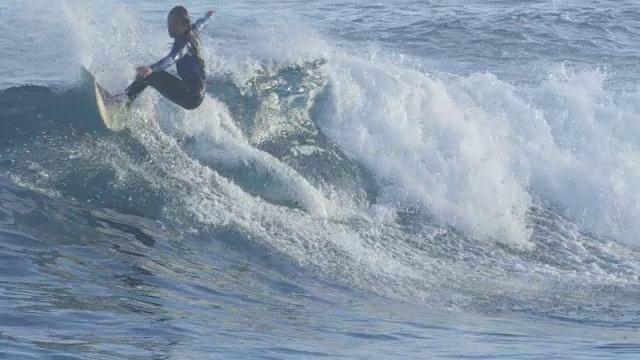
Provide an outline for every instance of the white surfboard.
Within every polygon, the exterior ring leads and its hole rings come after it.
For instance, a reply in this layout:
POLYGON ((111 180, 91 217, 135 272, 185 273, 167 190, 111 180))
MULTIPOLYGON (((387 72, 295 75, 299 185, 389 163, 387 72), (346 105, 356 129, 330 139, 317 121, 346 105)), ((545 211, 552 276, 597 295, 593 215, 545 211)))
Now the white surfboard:
POLYGON ((124 104, 114 99, 114 97, 97 82, 92 74, 84 67, 82 67, 82 71, 87 78, 91 86, 92 91, 95 96, 95 99, 98 111, 103 123, 108 130, 119 132, 125 128, 126 118, 126 109, 124 104))

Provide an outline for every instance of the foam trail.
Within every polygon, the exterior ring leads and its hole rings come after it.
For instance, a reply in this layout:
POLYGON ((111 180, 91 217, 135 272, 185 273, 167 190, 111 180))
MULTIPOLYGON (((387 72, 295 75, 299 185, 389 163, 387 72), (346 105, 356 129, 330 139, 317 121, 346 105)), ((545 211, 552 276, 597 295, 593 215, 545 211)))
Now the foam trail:
MULTIPOLYGON (((401 286, 391 282, 400 272, 406 276, 413 276, 410 268, 394 259, 389 253, 370 247, 366 238, 361 237, 348 226, 325 221, 307 213, 280 206, 276 206, 248 194, 231 180, 218 175, 215 170, 201 165, 195 160, 185 155, 173 139, 160 129, 157 123, 151 122, 134 131, 133 135, 149 150, 151 159, 138 162, 105 141, 101 160, 114 166, 127 179, 142 179, 154 189, 161 189, 171 195, 171 203, 166 209, 166 216, 186 227, 195 221, 199 229, 203 223, 215 227, 229 227, 240 234, 245 234, 250 239, 257 239, 295 262, 339 278, 346 275, 352 281, 365 281, 378 282, 383 275, 393 288, 401 286)), ((149 116, 148 111, 140 114, 142 118, 149 116)), ((134 127, 143 123, 137 122, 134 127)))
MULTIPOLYGON (((222 102, 208 96, 198 109, 190 111, 177 108, 153 92, 146 92, 138 99, 140 100, 134 108, 157 122, 167 134, 178 137, 189 136, 195 138, 195 152, 190 155, 207 164, 215 170, 221 167, 235 168, 248 166, 251 173, 237 176, 257 177, 267 174, 270 179, 270 185, 265 194, 274 199, 298 203, 303 208, 310 213, 322 217, 338 212, 324 196, 320 190, 316 189, 296 171, 269 154, 251 146, 235 123, 228 110, 222 102)), ((145 132, 148 125, 143 124, 137 131, 145 132)))

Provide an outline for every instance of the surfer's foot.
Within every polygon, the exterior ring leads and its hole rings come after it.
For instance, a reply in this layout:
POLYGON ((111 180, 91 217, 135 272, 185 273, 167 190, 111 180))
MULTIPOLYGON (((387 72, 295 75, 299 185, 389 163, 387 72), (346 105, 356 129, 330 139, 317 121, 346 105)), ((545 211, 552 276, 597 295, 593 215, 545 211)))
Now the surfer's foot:
POLYGON ((127 94, 119 94, 111 97, 109 101, 115 103, 118 107, 122 108, 129 109, 133 101, 127 94))
POLYGON ((113 101, 119 103, 123 103, 128 100, 128 96, 125 94, 119 94, 112 96, 109 101, 113 101))

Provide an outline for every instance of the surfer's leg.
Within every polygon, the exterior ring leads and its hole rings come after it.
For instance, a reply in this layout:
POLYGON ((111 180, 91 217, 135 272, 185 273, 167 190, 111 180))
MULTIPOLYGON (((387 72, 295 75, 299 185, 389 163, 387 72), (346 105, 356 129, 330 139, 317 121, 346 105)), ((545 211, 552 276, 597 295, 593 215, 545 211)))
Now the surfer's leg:
POLYGON ((137 79, 127 87, 124 92, 127 97, 126 102, 127 107, 131 105, 131 104, 148 85, 145 79, 137 79))
POLYGON ((143 79, 137 80, 128 87, 126 92, 130 103, 148 86, 152 86, 166 98, 178 105, 189 110, 197 108, 202 103, 203 95, 189 88, 184 81, 172 75, 165 71, 157 71, 143 79))

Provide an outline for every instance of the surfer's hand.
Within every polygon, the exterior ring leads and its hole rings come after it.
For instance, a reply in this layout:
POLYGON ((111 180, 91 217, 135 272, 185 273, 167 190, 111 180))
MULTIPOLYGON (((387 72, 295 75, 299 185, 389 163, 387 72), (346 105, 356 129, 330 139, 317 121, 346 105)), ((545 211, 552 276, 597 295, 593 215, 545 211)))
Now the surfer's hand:
POLYGON ((136 70, 137 74, 137 78, 140 79, 144 78, 148 76, 152 73, 152 69, 148 67, 138 67, 136 70))

